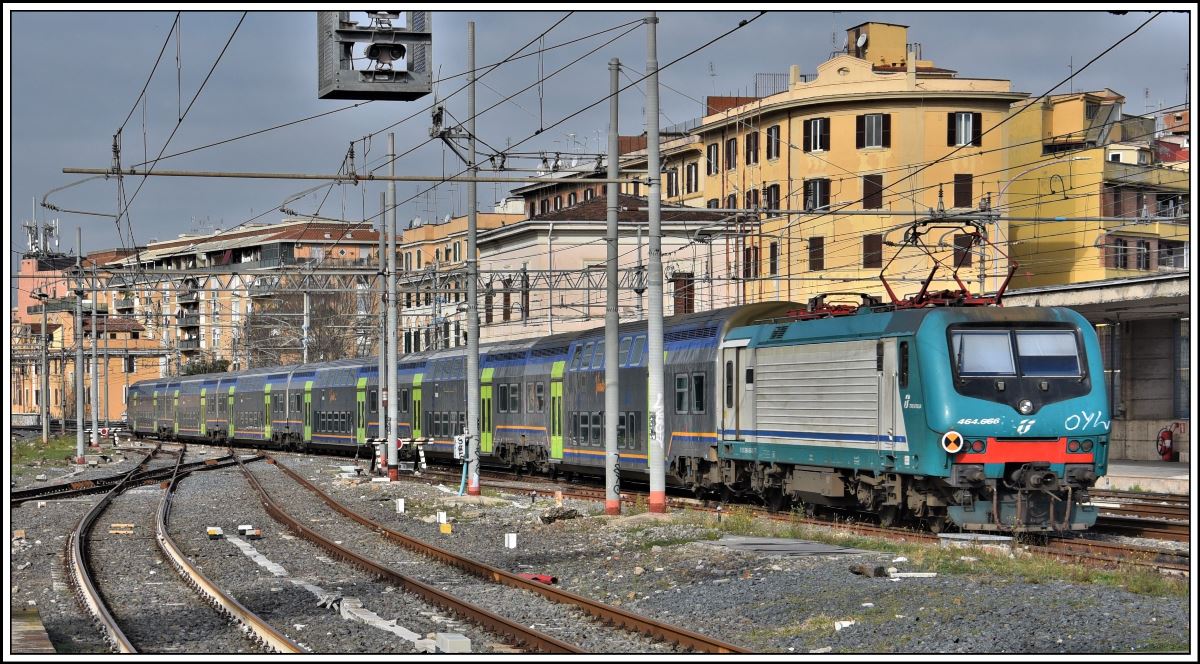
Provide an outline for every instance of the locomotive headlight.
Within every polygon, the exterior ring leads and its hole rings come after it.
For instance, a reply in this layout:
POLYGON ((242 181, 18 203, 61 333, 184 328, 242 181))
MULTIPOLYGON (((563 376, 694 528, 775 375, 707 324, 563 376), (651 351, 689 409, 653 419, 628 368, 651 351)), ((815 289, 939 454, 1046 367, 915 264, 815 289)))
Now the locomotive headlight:
POLYGON ((1029 399, 1024 399, 1019 402, 1018 407, 1019 412, 1023 415, 1028 415, 1032 413, 1034 408, 1033 404, 1029 399))
POLYGON ((1082 450, 1085 452, 1091 452, 1093 448, 1093 441, 1089 439, 1085 439, 1082 443, 1082 450))

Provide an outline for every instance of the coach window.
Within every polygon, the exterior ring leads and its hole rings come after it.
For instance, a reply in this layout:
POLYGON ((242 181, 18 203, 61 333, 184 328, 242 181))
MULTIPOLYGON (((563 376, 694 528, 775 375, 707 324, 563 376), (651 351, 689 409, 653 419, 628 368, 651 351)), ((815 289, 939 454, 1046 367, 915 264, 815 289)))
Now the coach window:
POLYGON ((594 347, 594 343, 590 342, 585 345, 579 368, 582 370, 586 370, 590 368, 592 361, 594 347))
POLYGON ((645 337, 640 335, 634 339, 632 348, 630 352, 629 366, 640 366, 644 350, 645 342, 645 337))
POLYGON ((577 345, 575 348, 571 363, 571 370, 578 370, 579 366, 582 355, 582 346, 577 345))
POLYGON ((410 396, 410 392, 408 388, 402 388, 400 391, 400 401, 399 405, 401 411, 406 413, 409 412, 411 403, 410 396))
POLYGON ((587 445, 589 440, 590 418, 589 414, 585 412, 576 414, 579 420, 579 426, 577 442, 581 445, 587 445))
POLYGON ((639 440, 639 422, 640 419, 638 411, 630 411, 627 416, 626 422, 627 432, 627 449, 638 450, 641 446, 639 440))
POLYGON ((600 369, 604 367, 605 345, 604 340, 597 343, 593 359, 592 368, 600 369))
POLYGON ((676 385, 675 412, 678 414, 688 414, 688 378, 687 374, 676 374, 675 379, 676 385))
POLYGON ((521 400, 520 383, 515 383, 509 385, 509 413, 521 413, 521 400))
POLYGON ((545 382, 537 382, 535 388, 536 412, 540 413, 544 412, 545 406, 545 382))
POLYGON ((733 408, 734 382, 734 376, 733 361, 727 361, 725 367, 725 404, 726 408, 733 408))
POLYGON ((908 387, 909 367, 908 342, 902 341, 899 345, 899 371, 898 384, 900 388, 904 388, 908 387))
POLYGON ((508 404, 508 384, 501 383, 497 387, 498 394, 497 401, 497 411, 502 413, 507 412, 508 404))
POLYGON ((594 445, 598 445, 601 443, 603 436, 603 421, 602 414, 598 412, 593 412, 591 415, 592 428, 591 433, 591 440, 594 445))
POLYGON ((374 413, 377 411, 378 403, 378 389, 371 389, 369 395, 369 412, 374 413))
POLYGON ((579 436, 579 412, 571 412, 571 436, 572 440, 577 440, 579 436))
POLYGON ((706 373, 694 373, 692 376, 692 413, 697 414, 701 414, 705 413, 706 389, 706 373))
POLYGON ((619 366, 625 366, 628 361, 628 354, 632 341, 632 337, 626 337, 621 339, 618 352, 618 362, 619 366))

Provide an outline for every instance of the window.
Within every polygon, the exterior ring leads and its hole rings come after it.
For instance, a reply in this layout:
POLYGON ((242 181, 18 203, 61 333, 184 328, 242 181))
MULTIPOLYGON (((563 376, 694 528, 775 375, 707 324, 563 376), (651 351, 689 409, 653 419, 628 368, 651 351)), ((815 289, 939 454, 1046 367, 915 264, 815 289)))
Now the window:
POLYGON ((676 394, 675 403, 675 414, 687 414, 689 400, 688 396, 689 382, 689 378, 687 374, 675 374, 675 380, 676 384, 675 389, 676 394))
POLYGON ((706 175, 714 175, 720 173, 719 162, 719 144, 714 143, 707 146, 706 151, 706 175))
POLYGON ((693 373, 691 391, 692 397, 691 412, 694 414, 702 414, 706 412, 706 373, 693 373))
POLYGON ((973 207, 972 201, 973 199, 973 174, 954 174, 953 207, 960 208, 969 208, 973 207))
POLYGON ((809 271, 815 271, 824 270, 824 238, 820 236, 809 238, 809 271))
POLYGON ((778 242, 772 241, 769 246, 769 273, 772 275, 778 275, 779 251, 778 242))
POLYGON ((622 412, 618 414, 617 437, 617 441, 618 449, 625 449, 627 444, 626 413, 622 412))
POLYGON ((634 340, 630 353, 629 366, 639 366, 642 360, 645 348, 646 341, 646 337, 642 335, 638 335, 634 340))
POLYGON ((880 234, 868 234, 863 236, 863 268, 882 268, 882 242, 883 236, 880 234))
POLYGON ((1005 331, 956 331, 951 334, 954 364, 960 376, 999 376, 1016 374, 1009 333, 1005 331))
POLYGON ((726 361, 725 366, 725 408, 733 408, 734 384, 734 370, 732 361, 726 361))
POLYGON ((1120 269, 1128 269, 1129 264, 1128 255, 1128 243, 1126 239, 1122 238, 1110 238, 1107 247, 1107 252, 1106 261, 1109 267, 1120 269))
POLYGON ((579 368, 583 370, 590 368, 595 344, 590 342, 585 345, 579 368))
POLYGON ((863 175, 862 180, 863 194, 862 205, 863 209, 883 209, 883 178, 882 174, 873 174, 871 175, 863 175))
POLYGON ((890 147, 890 141, 891 127, 890 114, 867 114, 856 116, 856 147, 860 149, 867 148, 885 148, 890 147))
POLYGON ((577 440, 580 434, 579 419, 579 412, 571 412, 571 427, 570 431, 572 440, 577 440))
POLYGON ((737 200, 736 194, 731 194, 726 197, 726 209, 733 210, 738 209, 737 200))
POLYGON ((1141 270, 1147 270, 1151 269, 1151 257, 1150 242, 1147 240, 1138 240, 1136 247, 1136 269, 1141 270))
POLYGON ((673 168, 666 171, 666 195, 669 197, 675 197, 679 195, 678 169, 673 168))
POLYGON ((594 445, 599 446, 603 444, 603 440, 604 420, 603 413, 595 412, 591 416, 592 423, 591 440, 594 445))
POLYGON ((632 342, 632 337, 623 337, 620 342, 618 352, 618 364, 622 366, 628 364, 628 355, 632 342))
POLYGON ((805 202, 804 209, 808 211, 827 210, 829 206, 829 197, 830 179, 819 178, 817 179, 806 179, 804 182, 804 198, 805 202))
POLYGON ((673 287, 674 311, 674 315, 694 313, 695 309, 694 278, 693 273, 688 273, 676 272, 672 278, 673 287))
POLYGON ((774 184, 766 187, 763 191, 765 209, 769 211, 780 209, 780 184, 774 184))
POLYGON ((1076 337, 1073 331, 1016 331, 1019 364, 1022 375, 1048 377, 1081 376, 1076 337))
POLYGON ((1159 239, 1158 244, 1158 266, 1161 268, 1188 268, 1187 255, 1187 248, 1184 242, 1159 239))
POLYGON ((1087 102, 1085 105, 1085 115, 1086 119, 1090 120, 1094 119, 1097 115, 1099 110, 1100 105, 1095 102, 1087 102))
POLYGON ((136 357, 132 356, 124 358, 124 369, 125 373, 134 373, 136 369, 136 357))
POLYGON ((554 210, 560 210, 562 207, 562 195, 556 195, 554 199, 554 210))
POLYGON ((712 209, 716 209, 720 208, 720 200, 717 198, 713 198, 706 201, 706 208, 712 209))
POLYGON ((572 192, 568 194, 568 206, 574 206, 577 202, 577 193, 572 192))
POLYGON ((982 146, 981 138, 982 114, 969 112, 951 112, 947 114, 948 122, 947 138, 949 146, 964 146, 968 145, 977 146, 982 146))
POLYGON ((602 341, 597 342, 593 357, 592 369, 603 369, 605 358, 605 342, 602 341))
POLYGON ((411 408, 411 396, 408 388, 402 388, 400 391, 400 401, 398 405, 400 412, 409 413, 411 408))
POLYGON ((1121 157, 1120 153, 1114 151, 1114 152, 1110 153, 1109 158, 1110 161, 1120 163, 1121 161, 1121 157))
POLYGON ((687 163, 685 167, 685 193, 691 194, 698 191, 698 162, 687 163))
POLYGON ((751 132, 746 134, 745 139, 745 163, 748 165, 757 164, 759 160, 758 158, 759 136, 758 132, 751 132))
POLYGON ((545 382, 538 382, 535 384, 534 397, 534 404, 536 408, 536 412, 541 413, 545 411, 545 382))
POLYGON ((750 189, 746 191, 745 198, 745 207, 748 209, 758 209, 760 201, 759 196, 759 189, 750 189))
POLYGON ((909 358, 908 351, 909 345, 907 341, 903 341, 899 343, 899 358, 898 387, 907 389, 909 380, 909 358))
POLYGON ((498 412, 504 413, 507 412, 508 402, 508 385, 502 383, 497 386, 497 400, 496 398, 498 412))
POLYGON ((502 295, 503 308, 502 309, 502 319, 507 322, 511 319, 511 294, 510 290, 511 285, 508 280, 505 280, 502 295))
POLYGON ((726 170, 732 170, 736 168, 737 140, 736 138, 729 138, 725 144, 725 166, 726 170))
POLYGON ((509 408, 508 412, 513 413, 521 413, 521 391, 519 383, 509 384, 509 408))
POLYGON ((780 155, 780 125, 774 125, 766 129, 766 155, 768 160, 777 159, 780 155))
POLYGON ((975 243, 975 236, 966 234, 958 234, 954 236, 954 244, 953 265, 955 268, 962 267, 970 267, 972 264, 972 252, 971 250, 975 243))
POLYGON ((829 118, 815 118, 804 122, 804 140, 803 147, 805 152, 825 151, 829 150, 829 118))
POLYGON ((592 199, 594 195, 593 189, 589 188, 584 190, 584 201, 588 201, 592 199))
POLYGON ((570 366, 571 370, 575 370, 579 367, 582 354, 582 346, 576 346, 571 362, 570 366))

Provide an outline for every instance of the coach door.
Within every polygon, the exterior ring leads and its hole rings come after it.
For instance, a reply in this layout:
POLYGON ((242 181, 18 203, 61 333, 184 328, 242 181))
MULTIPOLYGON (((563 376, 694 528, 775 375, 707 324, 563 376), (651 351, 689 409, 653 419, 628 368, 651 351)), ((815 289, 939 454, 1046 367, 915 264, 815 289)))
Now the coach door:
POLYGON ((748 349, 749 340, 742 339, 732 341, 724 345, 721 352, 721 365, 719 374, 721 378, 721 438, 727 440, 736 440, 742 438, 744 431, 752 428, 753 384, 753 368, 748 349))
POLYGON ((199 426, 199 432, 202 437, 207 434, 207 409, 206 398, 207 388, 202 388, 200 393, 199 426))
POLYGON ((481 377, 480 398, 481 437, 480 448, 480 454, 491 454, 493 447, 492 407, 493 395, 493 388, 492 384, 494 369, 490 367, 483 369, 481 377))
POLYGON ((550 459, 559 461, 563 460, 563 431, 564 413, 563 390, 563 375, 566 362, 562 361, 553 362, 550 386, 550 459))

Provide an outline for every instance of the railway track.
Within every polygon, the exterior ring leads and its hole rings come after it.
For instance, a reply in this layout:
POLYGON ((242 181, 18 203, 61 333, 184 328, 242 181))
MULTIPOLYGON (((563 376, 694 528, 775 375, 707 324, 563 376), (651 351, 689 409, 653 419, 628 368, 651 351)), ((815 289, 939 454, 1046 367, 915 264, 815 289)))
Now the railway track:
POLYGON ((316 496, 334 511, 382 536, 386 540, 440 563, 450 566, 491 583, 534 593, 552 602, 577 609, 603 623, 657 640, 661 640, 692 651, 710 653, 749 652, 739 647, 677 626, 667 624, 542 583, 537 582, 469 558, 399 532, 350 509, 307 480, 294 470, 275 459, 268 459, 289 478, 316 496))
MULTIPOLYGON (((224 468, 235 464, 231 455, 217 458, 183 464, 177 469, 173 466, 153 469, 137 470, 131 477, 127 472, 99 478, 81 480, 14 491, 10 494, 10 505, 17 505, 34 500, 45 500, 66 498, 93 493, 108 491, 122 482, 128 482, 131 486, 157 483, 168 480, 178 472, 185 475, 191 472, 224 468)), ((259 460, 264 458, 260 455, 247 461, 259 460)))
POLYGON ((171 492, 185 472, 181 472, 183 449, 176 455, 168 486, 156 508, 146 500, 152 496, 130 490, 139 484, 133 480, 162 449, 157 445, 82 518, 68 539, 67 552, 69 575, 79 600, 115 651, 125 653, 175 651, 183 645, 208 650, 237 650, 248 638, 254 646, 278 652, 304 652, 205 578, 195 569, 167 534, 171 492), (159 560, 152 550, 138 545, 148 537, 135 534, 154 516, 155 541, 186 584, 199 592, 194 597, 165 577, 154 577, 159 560), (128 523, 113 523, 106 535, 93 535, 93 526, 107 512, 128 523), (242 629, 229 629, 228 616, 242 625, 242 629), (224 615, 210 614, 210 604, 224 615), (152 618, 145 619, 147 608, 152 618), (105 570, 98 577, 97 568, 105 570))

